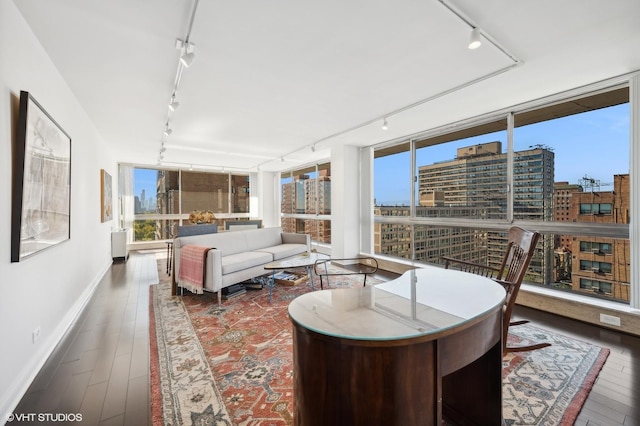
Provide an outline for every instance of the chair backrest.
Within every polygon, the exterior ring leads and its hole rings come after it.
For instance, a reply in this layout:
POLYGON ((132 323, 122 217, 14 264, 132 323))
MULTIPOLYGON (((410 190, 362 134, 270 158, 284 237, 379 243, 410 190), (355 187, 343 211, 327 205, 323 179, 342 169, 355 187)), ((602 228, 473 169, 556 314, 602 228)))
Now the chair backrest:
POLYGON ((526 273, 529 264, 534 253, 535 248, 540 236, 539 232, 526 230, 516 226, 512 226, 509 230, 507 249, 498 273, 497 279, 513 283, 521 283, 526 273))
POLYGON ((504 330, 505 334, 504 338, 506 344, 506 333, 516 298, 523 280, 525 276, 530 262, 534 254, 536 245, 540 237, 540 233, 523 229, 514 225, 509 230, 507 249, 497 276, 495 279, 504 286, 507 293, 505 301, 504 317, 505 325, 504 330))

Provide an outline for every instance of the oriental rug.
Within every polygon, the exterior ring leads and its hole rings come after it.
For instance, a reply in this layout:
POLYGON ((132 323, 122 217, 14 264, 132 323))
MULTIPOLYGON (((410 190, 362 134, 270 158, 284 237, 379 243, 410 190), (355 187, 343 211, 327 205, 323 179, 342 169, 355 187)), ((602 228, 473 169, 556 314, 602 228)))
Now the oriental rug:
MULTIPOLYGON (((291 326, 287 312, 288 303, 299 295, 311 290, 307 281, 292 287, 275 285, 271 303, 267 289, 252 291, 224 302, 219 309, 216 294, 170 296, 170 281, 164 270, 164 261, 158 261, 161 283, 153 287, 150 299, 151 331, 151 375, 152 413, 154 425, 293 425, 292 351, 291 326)), ((547 341, 552 343, 552 347, 506 356, 503 361, 503 413, 506 425, 572 425, 576 418, 608 355, 609 350, 526 324, 512 328, 511 344, 547 341)), ((363 285, 353 275, 331 280, 331 287, 363 285)))

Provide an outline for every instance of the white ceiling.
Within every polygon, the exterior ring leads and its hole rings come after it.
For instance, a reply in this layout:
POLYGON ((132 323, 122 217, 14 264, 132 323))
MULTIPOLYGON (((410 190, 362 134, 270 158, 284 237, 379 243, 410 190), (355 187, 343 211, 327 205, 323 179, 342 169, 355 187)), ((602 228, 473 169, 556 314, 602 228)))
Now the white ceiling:
POLYGON ((330 148, 339 144, 365 146, 397 138, 640 69, 640 0, 205 0, 198 2, 190 34, 189 27, 195 0, 13 0, 107 143, 115 146, 118 161, 156 166, 163 139, 167 148, 163 163, 169 166, 209 165, 234 170, 281 170, 328 157, 330 148), (176 40, 188 36, 196 50, 196 61, 181 73, 177 94, 181 107, 170 115, 167 108, 176 81, 180 51, 175 48, 176 40), (480 27, 485 39, 480 49, 467 50, 471 25, 480 27), (163 135, 166 120, 174 132, 168 137, 163 135), (382 119, 388 115, 389 130, 381 130, 382 119), (315 153, 309 148, 317 142, 315 153))

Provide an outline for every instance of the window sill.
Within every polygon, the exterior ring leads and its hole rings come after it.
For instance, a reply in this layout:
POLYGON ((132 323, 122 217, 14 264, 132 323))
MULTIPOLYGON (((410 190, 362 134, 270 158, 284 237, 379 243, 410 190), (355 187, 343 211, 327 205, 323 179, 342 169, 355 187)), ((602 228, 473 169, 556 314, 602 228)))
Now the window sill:
POLYGON ((607 309, 609 310, 640 315, 640 310, 631 308, 631 307, 623 303, 615 302, 591 297, 573 293, 564 292, 529 284, 523 283, 520 290, 522 292, 533 293, 578 303, 585 305, 607 309))
POLYGON ((577 294, 568 293, 531 285, 523 284, 517 298, 516 304, 589 323, 600 327, 630 334, 640 336, 640 310, 634 309, 627 305, 610 301, 593 298, 577 294), (601 314, 619 318, 620 326, 613 325, 602 322, 601 314))

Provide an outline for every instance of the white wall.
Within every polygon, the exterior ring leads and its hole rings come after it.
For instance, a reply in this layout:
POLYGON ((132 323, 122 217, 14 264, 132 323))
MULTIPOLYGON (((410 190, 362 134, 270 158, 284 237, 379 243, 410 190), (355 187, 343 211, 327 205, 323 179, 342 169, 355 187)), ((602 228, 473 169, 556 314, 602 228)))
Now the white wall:
POLYGON ((104 168, 112 176, 115 196, 117 183, 117 166, 112 154, 106 150, 93 125, 12 2, 0 0, 0 219, 0 325, 1 359, 0 368, 0 422, 4 422, 7 414, 13 410, 42 365, 110 265, 110 232, 113 222, 100 223, 100 169, 104 168), (10 263, 12 154, 13 123, 17 118, 18 97, 21 90, 28 91, 72 138, 71 193, 71 239, 17 263, 10 263), (32 343, 32 331, 40 326, 41 332, 38 342, 32 343))
POLYGON ((257 198, 259 206, 258 213, 258 218, 262 219, 264 227, 268 227, 281 226, 280 215, 279 175, 278 173, 262 171, 250 177, 253 179, 255 177, 257 181, 256 187, 257 198))
POLYGON ((347 258, 356 257, 360 252, 360 216, 359 167, 360 162, 359 158, 360 152, 358 148, 353 146, 340 146, 331 149, 331 252, 332 258, 347 258))

